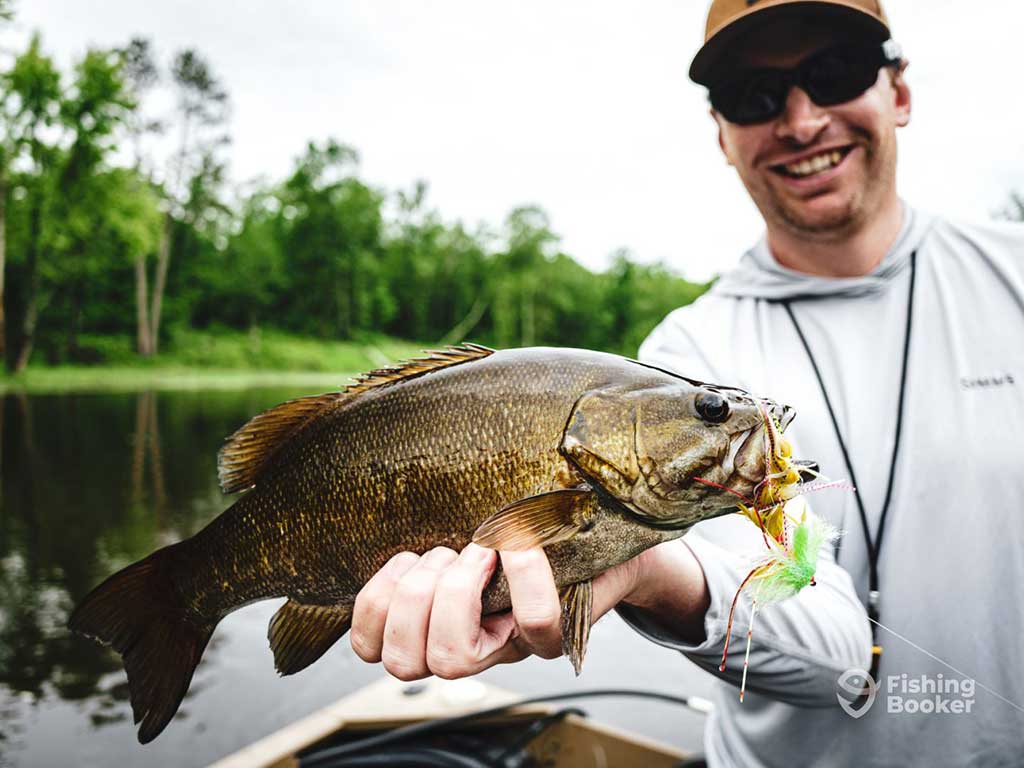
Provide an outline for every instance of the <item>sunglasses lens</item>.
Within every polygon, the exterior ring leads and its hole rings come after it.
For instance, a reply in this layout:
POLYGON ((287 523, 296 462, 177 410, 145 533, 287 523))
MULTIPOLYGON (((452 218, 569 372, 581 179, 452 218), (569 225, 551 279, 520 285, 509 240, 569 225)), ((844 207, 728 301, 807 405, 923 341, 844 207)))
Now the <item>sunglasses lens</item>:
POLYGON ((831 106, 849 101, 863 94, 876 80, 880 64, 867 50, 847 49, 831 49, 811 58, 801 66, 802 83, 812 100, 820 106, 831 106))
POLYGON ((750 125, 769 121, 779 116, 784 110, 790 87, 795 84, 804 89, 814 103, 820 106, 831 106, 844 103, 858 97, 875 83, 880 67, 894 60, 886 57, 881 48, 846 46, 827 49, 804 60, 794 70, 774 69, 755 70, 735 75, 732 79, 709 89, 712 106, 729 122, 742 125, 750 125))
POLYGON ((726 84, 710 89, 710 99, 713 107, 718 111, 730 122, 742 125, 748 125, 766 121, 779 115, 783 109, 789 85, 785 73, 766 70, 752 73, 726 84))

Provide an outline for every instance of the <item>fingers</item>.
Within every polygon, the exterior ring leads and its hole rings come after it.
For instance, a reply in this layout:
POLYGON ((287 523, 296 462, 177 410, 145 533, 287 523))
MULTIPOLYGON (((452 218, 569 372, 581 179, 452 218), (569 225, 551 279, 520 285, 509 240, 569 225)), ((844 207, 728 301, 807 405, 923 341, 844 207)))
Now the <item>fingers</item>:
POLYGON ((351 645, 358 656, 364 660, 373 663, 381 661, 385 625, 392 597, 400 579, 420 560, 419 556, 411 552, 403 552, 392 557, 364 586, 357 596, 354 604, 351 629, 349 635, 351 645))
POLYGON ((451 679, 474 674, 481 669, 481 661, 503 646, 511 633, 510 628, 503 639, 496 637, 481 628, 481 594, 492 574, 497 561, 496 552, 470 543, 461 553, 458 558, 445 572, 438 583, 430 623, 426 658, 429 669, 440 677, 451 679))
POLYGON ((510 612, 481 618, 481 595, 492 575, 497 564, 497 554, 491 550, 470 543, 443 575, 438 585, 430 622, 427 652, 427 664, 433 674, 446 679, 454 679, 475 674, 497 664, 518 661, 531 655, 531 651, 511 642, 516 630, 516 620, 510 612))
POLYGON ((554 658, 561 655, 561 609, 558 592, 547 557, 541 548, 522 551, 500 553, 503 567, 508 583, 515 621, 519 631, 518 645, 525 646, 534 653, 544 658, 554 658))
POLYGON ((453 550, 441 546, 427 552, 399 579, 392 595, 385 622, 381 659, 387 671, 400 680, 416 680, 427 676, 431 673, 426 662, 427 633, 437 584, 443 571, 458 557, 453 550))
POLYGON ((354 651, 368 662, 383 661, 386 670, 401 680, 414 680, 433 674, 446 678, 466 677, 497 664, 520 660, 532 654, 553 659, 561 654, 561 611, 558 594, 546 555, 539 549, 501 554, 513 605, 513 612, 481 618, 481 594, 492 575, 497 562, 496 553, 470 543, 458 557, 451 549, 437 548, 420 557, 412 553, 397 554, 363 587, 355 601, 350 639, 354 651))

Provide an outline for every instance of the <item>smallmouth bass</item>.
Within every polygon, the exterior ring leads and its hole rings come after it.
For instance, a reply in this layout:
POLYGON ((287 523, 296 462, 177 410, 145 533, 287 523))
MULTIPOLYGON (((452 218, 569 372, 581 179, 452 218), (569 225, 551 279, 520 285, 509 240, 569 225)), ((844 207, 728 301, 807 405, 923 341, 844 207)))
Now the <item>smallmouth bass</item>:
MULTIPOLYGON (((355 597, 366 581, 396 553, 446 546, 458 551, 471 541, 496 549, 546 548, 563 605, 563 647, 578 673, 589 638, 592 578, 656 544, 679 537, 694 523, 735 510, 737 498, 748 498, 766 477, 766 420, 772 417, 784 430, 794 415, 790 409, 731 388, 697 382, 626 358, 586 350, 533 348, 498 351, 469 344, 368 374, 343 391, 293 400, 257 415, 228 439, 219 456, 219 478, 224 492, 243 492, 237 501, 195 536, 162 549, 115 574, 85 597, 69 619, 70 628, 113 646, 123 658, 140 743, 149 742, 161 732, 177 710, 215 626, 227 613, 254 601, 285 596, 288 600, 271 620, 268 634, 278 672, 291 675, 312 663, 348 631, 355 597)), ((499 568, 483 593, 484 614, 510 608, 507 584, 499 568)))

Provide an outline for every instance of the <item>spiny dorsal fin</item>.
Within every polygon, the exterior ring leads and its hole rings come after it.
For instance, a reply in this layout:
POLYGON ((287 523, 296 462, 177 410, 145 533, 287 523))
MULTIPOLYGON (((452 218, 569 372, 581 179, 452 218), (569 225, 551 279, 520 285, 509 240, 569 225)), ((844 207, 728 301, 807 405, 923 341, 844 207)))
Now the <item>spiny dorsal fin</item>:
POLYGON ((359 377, 343 391, 301 398, 284 403, 257 415, 229 437, 218 455, 218 476, 222 490, 227 494, 252 488, 277 451, 300 432, 317 415, 332 404, 356 394, 416 377, 444 368, 483 358, 493 354, 494 350, 476 344, 469 343, 439 351, 428 351, 425 357, 402 362, 395 366, 374 370, 359 377))
POLYGON ((342 393, 330 393, 291 400, 257 415, 229 437, 218 455, 218 477, 222 489, 226 494, 251 488, 264 468, 280 447, 301 430, 308 421, 325 408, 342 397, 342 393))
POLYGON ((345 393, 359 393, 369 389, 388 385, 400 380, 411 379, 441 369, 490 356, 495 351, 484 346, 471 343, 466 343, 459 346, 449 347, 440 351, 429 350, 425 352, 426 356, 401 362, 397 365, 374 370, 360 376, 356 379, 355 383, 346 388, 345 393))
POLYGON ((268 630, 268 637, 274 656, 276 670, 282 675, 294 674, 316 661, 339 639, 348 631, 351 623, 352 605, 305 605, 289 599, 272 617, 268 630))

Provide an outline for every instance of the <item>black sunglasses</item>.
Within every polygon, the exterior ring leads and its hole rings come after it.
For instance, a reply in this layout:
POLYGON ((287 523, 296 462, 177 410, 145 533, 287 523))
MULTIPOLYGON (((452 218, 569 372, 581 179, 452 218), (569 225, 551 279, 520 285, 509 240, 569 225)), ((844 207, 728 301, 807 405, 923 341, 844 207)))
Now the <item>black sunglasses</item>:
POLYGON ((898 64, 903 58, 898 44, 891 40, 879 46, 860 46, 842 45, 828 48, 811 55, 792 68, 762 68, 735 72, 709 88, 710 103, 728 122, 743 125, 762 123, 778 117, 784 110, 790 88, 797 86, 804 90, 816 105, 831 106, 849 101, 861 95, 876 82, 881 67, 898 64))

